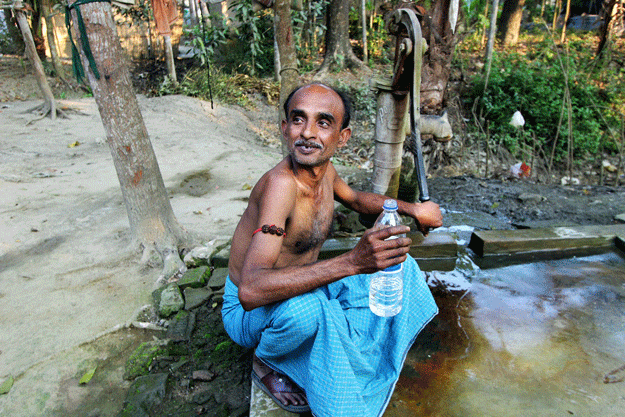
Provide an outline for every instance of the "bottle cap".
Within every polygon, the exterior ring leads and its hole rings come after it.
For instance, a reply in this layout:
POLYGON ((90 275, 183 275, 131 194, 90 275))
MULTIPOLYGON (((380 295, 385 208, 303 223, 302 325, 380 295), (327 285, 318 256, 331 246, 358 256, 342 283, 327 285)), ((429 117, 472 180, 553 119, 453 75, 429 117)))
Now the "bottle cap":
POLYGON ((386 210, 396 210, 398 209, 398 205, 395 199, 386 199, 383 205, 383 209, 386 210))
POLYGON ((402 263, 395 265, 384 269, 385 272, 396 272, 402 270, 402 263))

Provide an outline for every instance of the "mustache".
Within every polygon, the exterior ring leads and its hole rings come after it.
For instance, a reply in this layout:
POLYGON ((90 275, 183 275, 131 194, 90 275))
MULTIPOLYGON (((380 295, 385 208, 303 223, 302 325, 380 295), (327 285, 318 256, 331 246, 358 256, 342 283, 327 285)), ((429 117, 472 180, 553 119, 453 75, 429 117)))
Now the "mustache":
POLYGON ((297 146, 303 146, 313 148, 323 149, 322 145, 313 141, 308 141, 303 139, 299 139, 295 141, 294 145, 297 146))

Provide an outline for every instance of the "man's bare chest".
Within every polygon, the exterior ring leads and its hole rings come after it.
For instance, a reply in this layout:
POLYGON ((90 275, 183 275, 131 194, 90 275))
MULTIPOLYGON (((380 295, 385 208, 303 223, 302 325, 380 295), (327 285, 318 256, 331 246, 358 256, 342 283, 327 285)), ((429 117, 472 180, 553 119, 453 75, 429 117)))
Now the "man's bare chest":
POLYGON ((300 255, 319 248, 327 238, 330 232, 332 223, 334 207, 332 191, 324 193, 314 198, 304 198, 295 208, 289 222, 289 227, 292 231, 291 249, 296 254, 300 255))

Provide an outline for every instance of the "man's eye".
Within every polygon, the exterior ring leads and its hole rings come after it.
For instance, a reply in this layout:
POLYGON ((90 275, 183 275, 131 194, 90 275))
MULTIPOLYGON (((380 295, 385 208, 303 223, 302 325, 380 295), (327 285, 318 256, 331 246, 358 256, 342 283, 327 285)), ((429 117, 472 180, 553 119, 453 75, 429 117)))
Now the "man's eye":
POLYGON ((325 127, 329 127, 330 125, 331 124, 327 121, 323 120, 322 119, 319 123, 320 126, 325 127))

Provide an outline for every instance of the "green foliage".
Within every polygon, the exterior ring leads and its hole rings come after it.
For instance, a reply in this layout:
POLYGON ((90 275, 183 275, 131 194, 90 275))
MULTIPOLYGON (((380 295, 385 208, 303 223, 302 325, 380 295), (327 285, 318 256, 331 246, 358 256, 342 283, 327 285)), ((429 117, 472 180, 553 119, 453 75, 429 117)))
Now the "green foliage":
POLYGON ((502 144, 513 153, 517 153, 525 147, 534 147, 533 137, 537 144, 548 154, 555 143, 556 161, 566 156, 569 138, 568 119, 568 101, 570 97, 573 147, 576 155, 583 156, 597 152, 608 128, 619 124, 615 110, 611 105, 610 93, 600 87, 587 68, 581 67, 580 62, 592 62, 590 50, 578 42, 570 41, 569 51, 558 51, 545 42, 523 55, 516 53, 495 54, 487 90, 483 91, 485 82, 483 75, 476 76, 471 83, 472 88, 466 103, 468 107, 477 102, 483 128, 487 123, 491 139, 496 143, 502 144), (517 109, 523 114, 526 124, 520 132, 509 124, 512 115, 517 109))
POLYGON ((200 65, 204 65, 208 62, 213 62, 214 60, 215 54, 221 46, 225 44, 228 39, 230 30, 228 26, 228 20, 221 15, 211 15, 211 25, 207 28, 202 25, 194 27, 191 32, 192 38, 192 45, 197 51, 197 57, 200 61, 200 65))
POLYGON ((351 99, 355 114, 351 117, 357 116, 357 119, 375 121, 375 117, 377 109, 377 103, 375 94, 371 90, 368 85, 348 85, 340 81, 336 84, 336 87, 344 91, 346 91, 351 99))
POLYGON ((237 57, 240 64, 238 69, 253 76, 271 74, 273 70, 274 45, 273 40, 273 20, 272 16, 268 10, 255 11, 252 5, 252 0, 235 0, 230 7, 236 18, 241 24, 235 28, 236 42, 229 43, 230 56, 237 57))
POLYGON ((387 31, 383 17, 380 15, 376 15, 373 19, 373 25, 367 29, 367 44, 370 63, 375 60, 382 64, 387 64, 392 62, 394 58, 394 46, 392 42, 394 38, 387 31))
POLYGON ((276 103, 279 95, 279 85, 272 79, 261 79, 244 74, 227 72, 222 68, 210 65, 210 80, 209 73, 206 67, 197 67, 189 71, 181 81, 176 85, 166 78, 160 86, 156 95, 181 94, 208 100, 212 97, 218 101, 227 104, 235 104, 244 107, 249 107, 253 105, 250 95, 263 95, 271 105, 276 103))
POLYGON ((329 0, 319 0, 321 1, 310 2, 309 7, 302 10, 292 10, 292 20, 294 40, 298 61, 298 66, 301 71, 311 71, 314 67, 314 62, 317 58, 318 51, 321 48, 326 30, 325 21, 325 9, 329 0))

